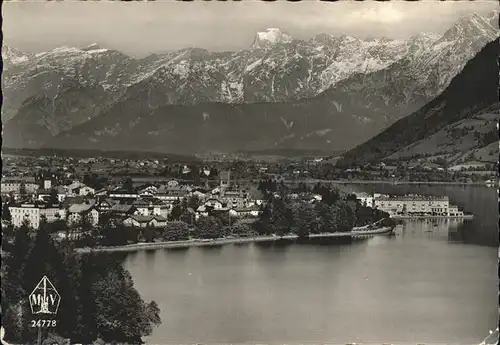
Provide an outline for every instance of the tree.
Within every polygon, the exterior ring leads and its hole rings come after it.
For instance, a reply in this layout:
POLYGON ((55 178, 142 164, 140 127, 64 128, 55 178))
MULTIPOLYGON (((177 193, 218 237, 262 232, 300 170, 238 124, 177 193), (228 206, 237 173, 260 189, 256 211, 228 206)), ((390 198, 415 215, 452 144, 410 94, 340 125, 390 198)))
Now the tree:
POLYGON ((210 177, 213 178, 218 176, 218 172, 216 168, 215 167, 211 167, 210 170, 210 177))
POLYGON ((7 203, 5 203, 2 208, 2 210, 1 219, 5 221, 10 222, 12 221, 12 217, 9 208, 9 204, 7 203))
POLYGON ((351 194, 351 193, 349 194, 344 198, 349 201, 354 201, 354 202, 358 201, 357 196, 355 194, 351 194))
POLYGON ((94 228, 93 223, 92 216, 90 212, 87 213, 83 214, 79 217, 79 218, 77 222, 77 228, 81 230, 79 231, 86 232, 90 231, 94 228))
POLYGON ((26 310, 26 303, 25 298, 28 293, 24 290, 22 281, 23 277, 23 271, 27 258, 32 246, 30 235, 30 230, 29 223, 26 221, 16 230, 13 245, 9 247, 7 255, 2 260, 2 280, 1 289, 2 325, 6 331, 5 337, 7 340, 14 339, 18 339, 22 333, 22 327, 21 310, 26 310))
POLYGON ((95 254, 91 253, 79 259, 79 277, 73 279, 78 279, 79 283, 75 290, 80 306, 78 322, 76 327, 72 335, 72 339, 74 343, 91 344, 97 337, 97 325, 95 320, 98 312, 93 295, 93 280, 96 274, 100 270, 95 254))
POLYGON ((320 232, 325 233, 331 233, 336 231, 337 225, 337 216, 334 207, 326 204, 321 203, 317 207, 317 213, 321 221, 321 225, 320 232))
POLYGON ((307 203, 301 203, 294 214, 295 220, 293 229, 295 234, 296 234, 300 237, 308 237, 310 233, 315 232, 313 226, 316 226, 316 214, 314 210, 312 205, 307 203))
POLYGON ((178 202, 176 202, 173 207, 169 216, 170 216, 170 219, 175 221, 179 221, 181 216, 183 212, 183 210, 180 203, 178 202))
POLYGON ((67 234, 67 238, 73 240, 79 240, 82 235, 89 232, 93 229, 93 226, 90 213, 85 214, 80 214, 76 221, 71 222, 68 227, 67 234))
POLYGON ((55 233, 63 231, 63 232, 67 232, 68 228, 67 222, 56 215, 56 220, 52 222, 47 224, 48 229, 49 233, 55 233))
POLYGON ((102 237, 101 244, 107 246, 115 246, 124 245, 128 243, 129 241, 133 242, 137 242, 138 237, 137 230, 132 227, 127 227, 120 224, 115 223, 111 222, 111 223, 105 226, 101 229, 100 233, 102 237))
POLYGON ((349 204, 345 202, 341 201, 333 206, 333 213, 335 216, 335 228, 334 226, 335 231, 340 231, 340 232, 352 230, 356 220, 353 208, 349 204))
POLYGON ((193 195, 188 199, 187 203, 187 207, 189 207, 195 210, 200 206, 200 201, 198 196, 197 195, 193 195))
POLYGON ((183 222, 179 221, 172 221, 174 222, 169 222, 164 229, 163 235, 163 239, 167 241, 175 241, 188 240, 189 238, 189 228, 187 224, 183 222))
POLYGON ((182 212, 188 208, 188 200, 185 196, 184 199, 183 197, 180 203, 181 209, 182 212))
POLYGON ((152 227, 148 225, 147 227, 143 229, 142 233, 144 237, 145 241, 149 243, 154 241, 156 237, 156 230, 152 227))
POLYGON ((312 190, 312 192, 316 194, 320 194, 322 189, 322 187, 320 183, 318 183, 320 182, 316 183, 312 190))
POLYGON ((109 256, 95 256, 94 260, 99 260, 101 264, 95 265, 92 274, 92 279, 91 292, 96 313, 94 320, 98 336, 106 342, 126 342, 134 344, 142 343, 141 337, 150 335, 153 327, 161 323, 159 315, 159 308, 155 302, 145 303, 133 285, 133 281, 129 272, 125 270, 119 261, 113 259, 109 256))
POLYGON ((318 214, 315 208, 313 208, 314 216, 315 217, 311 220, 310 227, 310 232, 314 234, 320 234, 323 228, 323 221, 321 217, 318 214))
MULTIPOLYGON (((33 246, 27 258, 25 267, 23 271, 22 286, 25 291, 31 291, 38 283, 43 276, 47 276, 50 281, 56 286, 61 298, 61 300, 58 311, 58 323, 55 329, 58 334, 66 337, 70 335, 77 322, 76 317, 77 313, 74 293, 71 282, 60 251, 58 251, 47 230, 46 226, 42 225, 37 231, 33 246)), ((34 336, 32 329, 26 323, 30 320, 24 319, 24 336, 29 339, 34 336)))
POLYGON ((134 191, 133 182, 131 178, 129 177, 128 177, 123 181, 122 185, 122 189, 129 193, 133 193, 134 191))
POLYGON ((223 225, 219 219, 210 215, 209 217, 203 217, 199 219, 196 223, 196 233, 199 238, 207 239, 211 239, 220 238, 223 234, 223 228, 222 230, 223 225))
POLYGON ((57 190, 53 188, 54 189, 51 189, 49 198, 48 203, 48 204, 53 205, 57 205, 59 202, 58 198, 58 194, 57 190))
POLYGON ((239 237, 247 237, 252 236, 254 235, 254 231, 252 229, 248 224, 239 222, 235 224, 231 227, 231 231, 232 235, 239 237))
POLYGON ((213 209, 209 211, 209 215, 214 217, 218 219, 224 227, 225 226, 230 226, 236 222, 237 218, 230 215, 229 211, 223 211, 223 212, 215 210, 214 211, 213 209))
POLYGON ((192 165, 190 167, 190 171, 189 176, 191 180, 192 180, 194 185, 200 185, 201 181, 200 172, 198 168, 196 166, 192 165))
POLYGON ((15 234, 13 225, 9 223, 7 224, 3 224, 2 222, 2 234, 4 241, 3 246, 5 246, 7 241, 8 240, 12 238, 13 238, 14 234, 15 234))
POLYGON ((6 339, 16 343, 31 343, 36 337, 36 329, 30 328, 28 322, 32 317, 26 296, 32 291, 43 275, 47 276, 57 289, 61 297, 58 313, 58 325, 47 335, 46 331, 42 331, 42 342, 54 341, 58 342, 61 338, 70 338, 72 342, 90 344, 99 337, 108 342, 118 341, 137 344, 142 343, 141 337, 151 334, 152 328, 160 323, 159 308, 155 302, 145 303, 135 289, 129 272, 124 269, 120 262, 107 253, 77 255, 70 246, 56 246, 43 225, 39 228, 34 241, 30 239, 28 226, 21 226, 16 234, 14 245, 2 264, 2 277, 10 277, 2 280, 2 326, 6 327, 6 339))
POLYGON ((340 194, 337 190, 333 190, 329 188, 325 187, 323 187, 319 193, 322 197, 322 202, 331 205, 335 204, 340 198, 340 194))
POLYGON ((258 234, 263 235, 267 235, 273 232, 272 231, 270 224, 271 224, 271 220, 272 214, 271 206, 268 202, 268 204, 262 204, 260 207, 260 213, 259 220, 256 221, 253 225, 258 234))

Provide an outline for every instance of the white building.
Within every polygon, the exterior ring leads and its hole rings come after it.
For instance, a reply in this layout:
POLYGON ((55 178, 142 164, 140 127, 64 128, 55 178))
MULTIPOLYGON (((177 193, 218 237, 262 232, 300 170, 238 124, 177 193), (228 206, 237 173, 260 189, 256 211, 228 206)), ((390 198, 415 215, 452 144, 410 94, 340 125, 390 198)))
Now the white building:
POLYGON ((241 208, 245 206, 246 204, 246 199, 242 191, 224 191, 222 196, 220 197, 221 201, 227 204, 228 206, 241 208))
POLYGON ((95 193, 95 189, 91 187, 87 186, 82 186, 79 190, 79 195, 82 196, 93 195, 95 193))
POLYGON ((161 216, 167 218, 173 208, 173 204, 166 203, 156 200, 144 200, 140 199, 133 202, 133 206, 137 209, 136 214, 144 216, 161 216))
POLYGON ((28 194, 34 194, 39 189, 39 185, 33 182, 29 182, 21 180, 12 179, 6 178, 2 178, 1 187, 1 193, 4 194, 14 193, 18 194, 21 193, 22 189, 28 194))
POLYGON ((20 182, 12 181, 3 181, 2 179, 1 186, 1 190, 2 194, 17 193, 19 193, 21 184, 20 182))
POLYGON ((180 185, 178 181, 176 180, 171 180, 167 182, 167 188, 172 189, 180 188, 179 187, 180 185))
POLYGON ((12 219, 12 223, 15 228, 21 226, 24 220, 27 219, 32 227, 35 229, 39 228, 42 216, 45 216, 47 222, 52 222, 57 220, 66 218, 66 210, 61 207, 47 207, 43 204, 22 204, 18 206, 13 206, 9 207, 12 219))
POLYGON ((110 198, 121 199, 136 199, 140 196, 138 194, 134 192, 130 192, 118 190, 114 190, 116 191, 111 191, 109 195, 110 198))
POLYGON ((445 196, 440 197, 412 195, 406 195, 404 196, 379 196, 374 199, 374 207, 388 213, 392 216, 393 215, 411 214, 420 215, 449 216, 449 198, 445 196))
POLYGON ((374 204, 374 196, 371 195, 367 193, 353 193, 355 194, 357 199, 359 200, 361 204, 367 207, 373 208, 374 204))
POLYGON ((134 215, 126 218, 122 223, 127 226, 138 227, 163 227, 167 225, 167 218, 161 216, 155 215, 150 215, 146 216, 142 215, 134 215))
POLYGON ((155 195, 157 192, 158 194, 158 188, 155 186, 147 186, 139 191, 138 193, 140 196, 147 195, 155 195))
POLYGON ((204 204, 204 206, 213 208, 214 209, 222 209, 223 207, 223 206, 222 202, 217 199, 213 198, 209 198, 204 204))
POLYGON ((237 208, 233 208, 229 210, 229 214, 234 217, 258 217, 260 213, 260 210, 258 206, 252 206, 254 207, 237 208))
POLYGON ((76 181, 71 184, 65 187, 67 196, 78 196, 76 195, 83 196, 92 195, 95 193, 95 189, 77 181, 76 181))
POLYGON ((458 206, 454 205, 449 205, 449 209, 448 210, 449 216, 462 217, 464 216, 464 212, 460 210, 459 210, 458 206))
POLYGON ((208 210, 206 206, 202 205, 198 207, 196 211, 195 218, 197 221, 199 218, 200 217, 207 217, 208 215, 208 210))
POLYGON ((68 224, 72 224, 76 223, 81 220, 82 217, 86 216, 90 216, 90 220, 92 225, 96 226, 99 221, 99 212, 94 205, 86 204, 74 204, 69 207, 68 212, 68 224))

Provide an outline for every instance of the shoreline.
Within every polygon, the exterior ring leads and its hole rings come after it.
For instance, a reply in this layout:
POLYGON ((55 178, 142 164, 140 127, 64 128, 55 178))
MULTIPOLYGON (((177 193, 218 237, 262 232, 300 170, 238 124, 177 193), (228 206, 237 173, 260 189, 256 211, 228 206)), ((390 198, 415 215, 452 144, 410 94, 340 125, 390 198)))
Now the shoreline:
POLYGON ((423 184, 434 185, 438 185, 477 186, 482 186, 492 188, 496 187, 495 185, 491 186, 486 185, 485 181, 483 182, 463 182, 441 181, 402 181, 380 180, 335 180, 313 179, 307 180, 284 180, 285 183, 295 183, 299 182, 312 183, 326 183, 349 184, 382 184, 405 185, 419 185, 423 184))
MULTIPOLYGON (((405 181, 383 180, 358 180, 336 179, 316 179, 312 178, 306 179, 283 179, 282 181, 288 184, 299 183, 303 182, 309 184, 314 183, 325 183, 348 184, 382 184, 405 185, 444 185, 467 186, 482 186, 490 188, 497 188, 496 184, 488 185, 487 186, 486 181, 474 182, 443 181, 405 181)), ((141 181, 166 182, 171 179, 165 178, 141 176, 137 176, 136 179, 141 181)), ((254 182, 258 182, 259 178, 249 178, 247 179, 235 179, 234 181, 239 183, 254 182)), ((193 181, 192 180, 178 179, 179 182, 184 182, 188 183, 193 181)), ((212 180, 208 179, 209 182, 217 182, 217 180, 212 180)))
MULTIPOLYGON (((132 244, 112 247, 84 248, 76 248, 75 250, 79 253, 104 252, 128 252, 142 250, 151 250, 175 248, 183 248, 232 244, 266 242, 291 239, 299 239, 298 235, 286 235, 281 237, 277 236, 267 236, 232 238, 226 238, 206 240, 195 239, 180 241, 172 241, 132 244)), ((346 238, 344 237, 359 238, 389 234, 393 232, 393 227, 384 227, 372 230, 359 230, 366 227, 360 227, 349 232, 326 233, 320 234, 310 234, 308 238, 346 238)))
POLYGON ((395 215, 397 216, 392 216, 389 218, 396 219, 458 219, 467 220, 474 219, 474 215, 454 216, 405 216, 395 215))

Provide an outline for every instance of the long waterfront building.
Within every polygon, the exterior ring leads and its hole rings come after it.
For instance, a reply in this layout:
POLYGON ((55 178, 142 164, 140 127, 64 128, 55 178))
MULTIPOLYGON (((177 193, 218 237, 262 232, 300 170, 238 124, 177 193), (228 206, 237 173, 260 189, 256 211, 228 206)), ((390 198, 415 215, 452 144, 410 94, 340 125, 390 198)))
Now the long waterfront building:
POLYGON ((357 198, 368 206, 387 212, 392 216, 401 216, 405 215, 426 216, 463 217, 464 215, 463 211, 459 210, 457 205, 450 205, 448 196, 430 196, 414 195, 394 196, 375 194, 371 198, 364 194, 357 196, 357 198))

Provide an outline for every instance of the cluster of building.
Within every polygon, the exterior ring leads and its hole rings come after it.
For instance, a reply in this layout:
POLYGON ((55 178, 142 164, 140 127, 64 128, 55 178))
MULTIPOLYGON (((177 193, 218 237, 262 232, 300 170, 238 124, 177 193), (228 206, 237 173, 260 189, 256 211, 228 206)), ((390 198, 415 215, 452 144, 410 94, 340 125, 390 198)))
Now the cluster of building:
POLYGON ((365 206, 381 210, 388 213, 391 217, 398 216, 431 216, 454 217, 464 217, 464 212, 458 208, 458 206, 450 204, 448 196, 433 196, 411 195, 398 196, 378 194, 376 193, 372 195, 365 193, 355 193, 358 200, 365 206))
POLYGON ((161 184, 151 184, 125 190, 118 186, 97 190, 76 180, 67 185, 53 185, 52 181, 48 180, 36 182, 30 178, 11 178, 6 180, 2 179, 2 200, 11 199, 8 207, 10 212, 12 225, 18 228, 27 219, 34 228, 38 228, 43 217, 48 222, 63 220, 70 224, 78 222, 85 216, 95 227, 99 224, 102 217, 115 219, 128 226, 141 227, 162 227, 166 225, 175 205, 195 197, 196 205, 191 204, 184 208, 182 216, 185 221, 191 224, 200 217, 208 216, 210 212, 224 212, 233 217, 258 217, 260 213, 260 206, 263 201, 257 191, 245 189, 231 183, 229 170, 220 173, 220 184, 215 188, 210 188, 181 184, 176 180, 171 180, 161 184))

